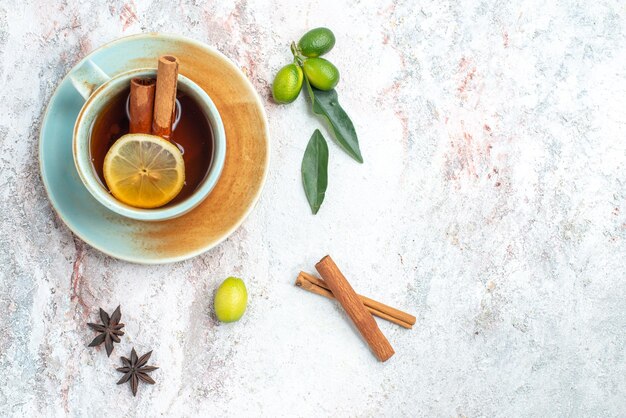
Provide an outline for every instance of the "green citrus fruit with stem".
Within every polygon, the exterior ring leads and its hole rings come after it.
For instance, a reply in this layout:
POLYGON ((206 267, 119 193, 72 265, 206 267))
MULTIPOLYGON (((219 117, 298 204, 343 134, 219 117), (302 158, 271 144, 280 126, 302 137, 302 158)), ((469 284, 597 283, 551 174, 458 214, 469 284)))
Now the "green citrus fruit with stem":
POLYGON ((302 88, 303 80, 303 73, 301 67, 292 63, 281 68, 276 75, 272 87, 272 92, 274 100, 278 103, 285 104, 293 102, 298 96, 302 88))
POLYGON ((335 37, 333 33, 329 28, 320 27, 311 30, 304 34, 298 43, 298 47, 303 56, 314 58, 312 57, 318 57, 330 51, 333 47, 335 43, 335 37))
POLYGON ((304 61, 303 66, 306 76, 311 85, 321 90, 331 90, 338 84, 340 77, 338 69, 329 61, 323 58, 309 58, 304 61))
POLYGON ((243 315, 246 309, 248 295, 246 287, 242 279, 230 277, 222 282, 217 291, 214 298, 214 310, 217 317, 221 322, 234 322, 239 320, 243 315))

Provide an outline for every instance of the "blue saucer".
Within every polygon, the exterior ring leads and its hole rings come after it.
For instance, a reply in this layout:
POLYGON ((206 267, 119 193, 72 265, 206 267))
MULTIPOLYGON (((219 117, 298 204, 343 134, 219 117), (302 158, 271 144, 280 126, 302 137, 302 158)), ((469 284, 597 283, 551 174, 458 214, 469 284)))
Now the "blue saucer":
POLYGON ((111 212, 94 199, 81 182, 74 165, 72 153, 72 139, 74 123, 85 101, 75 89, 67 76, 62 81, 50 100, 43 121, 39 142, 39 156, 42 179, 50 201, 59 218, 80 238, 93 247, 113 257, 133 262, 151 264, 179 261, 195 256, 220 243, 236 230, 253 208, 260 195, 266 177, 269 161, 269 140, 265 112, 257 93, 242 72, 218 51, 196 41, 178 36, 157 34, 144 34, 116 40, 94 51, 74 68, 80 67, 86 59, 90 59, 112 77, 120 73, 149 66, 162 54, 175 54, 181 58, 181 73, 197 79, 208 73, 213 77, 228 76, 229 91, 240 90, 235 104, 217 85, 213 87, 205 82, 198 83, 214 100, 224 120, 227 138, 240 138, 228 145, 227 155, 232 154, 225 170, 213 193, 218 195, 211 203, 211 196, 204 203, 189 214, 171 221, 155 222, 134 221, 111 212), (249 98, 235 123, 230 116, 240 104, 242 95, 249 98), (236 131, 253 127, 255 134, 253 139, 236 131), (245 183, 238 184, 237 173, 250 172, 245 183), (227 193, 233 189, 244 189, 244 193, 227 193), (218 205, 225 206, 223 217, 218 205), (248 119, 241 121, 241 113, 248 119), (250 166, 237 166, 243 162, 250 166))

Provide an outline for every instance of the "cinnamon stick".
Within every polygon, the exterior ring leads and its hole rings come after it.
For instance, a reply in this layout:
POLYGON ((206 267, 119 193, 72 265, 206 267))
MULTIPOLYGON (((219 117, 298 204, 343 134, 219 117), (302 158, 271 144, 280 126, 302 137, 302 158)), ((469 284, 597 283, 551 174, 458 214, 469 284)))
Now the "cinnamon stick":
POLYGON ((165 139, 169 140, 171 133, 171 129, 175 114, 175 105, 178 75, 179 62, 175 56, 168 55, 164 55, 159 58, 158 64, 154 112, 152 127, 152 134, 163 137, 165 139))
MULTIPOLYGON (((402 323, 391 321, 407 328, 411 328, 416 322, 415 316, 377 301, 365 296, 358 294, 359 297, 363 303, 375 316, 379 316, 371 310, 385 314, 389 317, 393 318, 402 323)), ((300 272, 300 276, 302 276, 304 280, 307 280, 313 284, 329 291, 329 288, 325 281, 320 279, 315 276, 305 272, 300 272)))
POLYGON ((147 79, 135 78, 131 80, 130 87, 129 116, 130 116, 129 127, 130 133, 141 133, 150 134, 152 125, 154 102, 156 83, 155 79, 147 79))
MULTIPOLYGON (((325 297, 332 300, 336 300, 331 291, 327 289, 325 282, 305 272, 300 272, 296 280, 296 285, 308 291, 325 297), (321 282, 323 286, 317 285, 321 282), (310 279, 314 279, 316 281, 311 281, 310 279)), ((373 315, 408 329, 412 329, 412 324, 405 322, 400 319, 368 305, 365 297, 358 295, 368 311, 373 315)))
POLYGON ((395 353, 392 347, 384 335, 380 330, 376 322, 360 300, 358 296, 332 259, 327 255, 316 264, 316 269, 329 287, 335 297, 342 306, 372 350, 377 358, 383 362, 389 359, 395 353))

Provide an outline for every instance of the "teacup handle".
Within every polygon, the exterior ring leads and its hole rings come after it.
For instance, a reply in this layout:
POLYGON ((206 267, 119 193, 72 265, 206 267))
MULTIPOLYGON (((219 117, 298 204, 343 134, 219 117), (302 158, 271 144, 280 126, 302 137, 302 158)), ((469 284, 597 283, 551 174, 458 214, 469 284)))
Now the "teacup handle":
POLYGON ((81 67, 76 70, 70 75, 70 79, 74 87, 81 95, 86 101, 98 87, 106 82, 111 78, 99 67, 91 60, 86 60, 81 67))

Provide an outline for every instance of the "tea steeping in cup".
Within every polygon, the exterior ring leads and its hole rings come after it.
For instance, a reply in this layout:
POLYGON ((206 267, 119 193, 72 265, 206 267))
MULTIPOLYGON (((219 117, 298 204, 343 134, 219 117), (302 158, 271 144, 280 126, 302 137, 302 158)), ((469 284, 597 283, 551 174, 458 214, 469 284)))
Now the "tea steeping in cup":
POLYGON ((184 149, 178 148, 170 142, 175 117, 178 62, 176 57, 164 55, 159 59, 156 83, 151 79, 131 79, 128 114, 131 133, 124 135, 115 141, 106 153, 103 166, 104 179, 111 193, 119 200, 134 207, 151 209, 165 205, 177 196, 185 184, 185 167, 182 154, 184 149))
MULTIPOLYGON (((92 195, 100 202, 117 213, 134 219, 145 220, 163 220, 182 215, 200 203, 210 192, 218 180, 225 158, 225 138, 223 126, 217 110, 207 94, 190 80, 181 75, 171 74, 161 78, 170 82, 170 89, 164 89, 169 105, 164 112, 158 101, 160 71, 145 69, 121 74, 103 83, 93 91, 85 91, 85 84, 81 79, 92 79, 94 63, 87 61, 88 70, 80 69, 72 80, 77 89, 88 98, 76 122, 74 133, 74 160, 81 179, 92 195), (157 77, 153 120, 156 124, 157 114, 170 116, 164 120, 171 125, 175 117, 177 122, 170 133, 161 132, 162 138, 146 132, 142 135, 127 135, 131 130, 132 115, 137 113, 136 100, 129 96, 131 80, 136 79, 147 80, 140 84, 146 87, 155 86, 148 80, 157 77), (109 164, 109 170, 104 169, 108 158, 109 164)), ((144 91, 142 98, 151 96, 144 91)), ((95 76, 104 74, 101 70, 95 76)), ((153 122, 151 130, 156 129, 153 122)))

